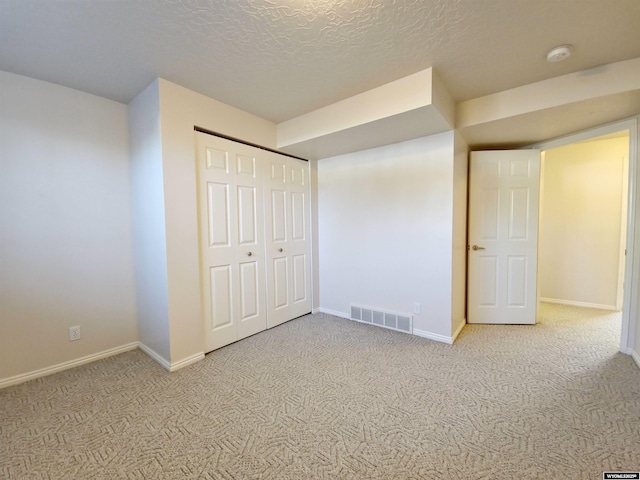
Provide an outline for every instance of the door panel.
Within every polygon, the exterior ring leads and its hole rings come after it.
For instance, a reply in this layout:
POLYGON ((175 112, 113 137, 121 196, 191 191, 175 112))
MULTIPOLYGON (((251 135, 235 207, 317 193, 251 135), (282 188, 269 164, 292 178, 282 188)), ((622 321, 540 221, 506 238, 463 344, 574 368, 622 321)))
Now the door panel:
POLYGON ((209 182, 207 185, 207 196, 208 216, 207 220, 209 235, 209 245, 213 247, 218 246, 229 246, 230 242, 230 220, 229 185, 220 183, 209 182))
POLYGON ((535 324, 536 306, 536 291, 540 152, 535 150, 472 152, 470 166, 469 215, 469 253, 468 322, 473 323, 535 324))
POLYGON ((235 341, 237 337, 235 322, 233 321, 234 309, 234 288, 232 276, 232 265, 220 265, 209 268, 209 293, 208 300, 210 304, 208 309, 204 309, 208 312, 208 325, 206 329, 215 340, 214 344, 216 348, 235 341))
POLYGON ((286 242, 287 238, 287 209, 286 192, 282 190, 271 190, 271 204, 272 234, 271 236, 272 242, 286 242))
POLYGON ((479 271, 480 275, 483 280, 479 287, 480 291, 479 305, 485 307, 497 307, 498 276, 498 259, 495 255, 490 256, 485 254, 480 254, 478 261, 479 271))
POLYGON ((273 263, 273 306, 274 310, 281 310, 286 309, 289 305, 288 285, 289 281, 288 262, 286 256, 278 258, 274 258, 273 263))
POLYGON ((496 188, 484 188, 480 190, 479 208, 481 213, 481 219, 479 222, 480 231, 478 233, 481 240, 496 240, 498 237, 498 227, 500 220, 500 191, 496 188))
POLYGON ((237 339, 241 339, 259 332, 266 329, 266 302, 264 290, 265 286, 264 277, 264 273, 261 269, 262 261, 249 261, 239 264, 239 296, 240 310, 237 339))
POLYGON ((311 311, 311 297, 309 167, 306 162, 206 134, 196 133, 201 268, 202 302, 205 330, 205 350, 209 351, 281 323, 311 311))
POLYGON ((256 245, 258 241, 256 233, 257 227, 257 207, 256 189, 253 187, 243 186, 239 186, 237 198, 238 200, 238 218, 237 222, 239 229, 238 233, 239 239, 239 244, 244 245, 256 245))
POLYGON ((310 252, 309 191, 309 163, 289 158, 289 165, 291 182, 288 188, 291 207, 291 230, 289 246, 291 277, 291 291, 290 295, 292 299, 291 312, 291 319, 311 312, 311 275, 310 252))
POLYGON ((257 315, 259 311, 258 307, 259 303, 258 296, 258 267, 257 262, 246 262, 240 264, 240 320, 243 321, 253 318, 257 315))
POLYGON ((265 329, 266 325, 266 308, 264 268, 264 222, 263 211, 260 204, 263 195, 255 156, 252 148, 238 143, 201 133, 196 133, 197 159, 197 178, 199 213, 202 302, 205 330, 205 351, 210 351, 265 329))
POLYGON ((292 239, 296 241, 304 241, 305 239, 306 228, 305 223, 305 195, 301 192, 292 192, 291 196, 292 214, 292 239))
POLYGON ((507 305, 511 307, 526 307, 527 291, 527 270, 528 266, 527 258, 524 256, 508 256, 507 281, 508 290, 507 295, 507 305))
POLYGON ((289 293, 290 277, 288 256, 289 248, 290 210, 287 199, 287 190, 288 186, 287 175, 288 157, 271 153, 267 157, 271 173, 269 183, 265 186, 266 206, 270 216, 267 220, 267 262, 268 267, 267 276, 267 302, 268 314, 267 319, 269 329, 291 319, 290 314, 289 293))
POLYGON ((228 153, 226 150, 222 150, 211 147, 205 147, 206 163, 206 168, 216 168, 222 170, 226 173, 229 173, 228 166, 229 166, 228 157, 228 153))
POLYGON ((529 215, 530 210, 529 205, 529 188, 517 188, 510 191, 510 204, 509 227, 509 240, 526 240, 528 236, 527 228, 530 222, 529 215))
POLYGON ((275 186, 279 183, 283 185, 286 184, 286 161, 275 161, 271 160, 271 169, 270 167, 271 175, 271 184, 275 186))
POLYGON ((290 184, 294 186, 305 187, 305 174, 306 166, 293 164, 293 162, 289 162, 289 166, 291 174, 290 179, 290 184))
POLYGON ((256 161, 255 157, 251 156, 237 155, 237 172, 238 176, 242 175, 251 177, 256 179, 256 161))
POLYGON ((264 218, 262 182, 255 148, 226 140, 222 140, 228 143, 233 150, 235 161, 235 178, 237 205, 237 244, 235 249, 237 257, 238 279, 238 311, 237 340, 266 329, 266 290, 264 244, 264 218))
POLYGON ((509 165, 509 173, 511 177, 519 177, 526 181, 529 177, 531 173, 531 159, 527 158, 515 158, 510 160, 509 165))
POLYGON ((306 266, 307 262, 306 255, 297 255, 293 256, 293 291, 294 289, 293 298, 294 303, 306 302, 307 298, 306 266))
POLYGON ((211 316, 211 329, 214 330, 229 326, 232 322, 232 290, 231 265, 221 265, 216 267, 210 268, 212 313, 211 316))
POLYGON ((268 324, 269 328, 311 311, 310 284, 311 280, 309 252, 310 250, 309 229, 308 180, 309 171, 308 163, 271 152, 269 159, 270 178, 265 188, 265 198, 271 219, 267 219, 267 247, 268 269, 267 282, 268 324))
POLYGON ((500 175, 499 171, 500 167, 500 163, 499 160, 491 158, 484 158, 482 165, 477 166, 483 177, 483 184, 487 185, 491 184, 498 185, 500 175))

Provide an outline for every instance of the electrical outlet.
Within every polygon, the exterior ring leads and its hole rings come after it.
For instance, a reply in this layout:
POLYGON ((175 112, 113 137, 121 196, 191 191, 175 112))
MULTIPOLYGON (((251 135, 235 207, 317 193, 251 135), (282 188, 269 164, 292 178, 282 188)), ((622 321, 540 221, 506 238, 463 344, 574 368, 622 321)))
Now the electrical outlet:
POLYGON ((413 313, 416 314, 420 314, 421 308, 421 307, 420 303, 414 303, 413 306, 413 313))
POLYGON ((75 341, 80 339, 81 337, 80 326, 73 326, 69 328, 69 340, 71 341, 75 341))

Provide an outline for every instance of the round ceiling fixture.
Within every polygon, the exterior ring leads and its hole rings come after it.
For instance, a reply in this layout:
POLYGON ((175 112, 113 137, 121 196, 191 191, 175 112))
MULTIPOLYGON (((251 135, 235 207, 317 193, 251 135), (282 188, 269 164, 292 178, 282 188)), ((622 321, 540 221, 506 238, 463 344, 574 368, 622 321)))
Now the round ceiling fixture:
POLYGON ((554 63, 562 61, 570 57, 573 47, 572 45, 565 45, 558 46, 552 49, 547 52, 546 57, 547 61, 554 63))

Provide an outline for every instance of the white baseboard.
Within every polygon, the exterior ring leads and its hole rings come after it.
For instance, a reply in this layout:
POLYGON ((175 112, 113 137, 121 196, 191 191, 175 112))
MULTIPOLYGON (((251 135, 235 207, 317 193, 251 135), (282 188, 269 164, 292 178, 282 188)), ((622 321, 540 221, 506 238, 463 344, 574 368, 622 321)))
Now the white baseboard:
POLYGON ((312 314, 315 314, 320 312, 320 308, 313 308, 312 310, 312 314))
POLYGON ((151 348, 146 345, 142 343, 138 342, 138 348, 162 366, 166 371, 171 371, 171 365, 170 361, 166 359, 161 355, 151 348))
POLYGON ((539 300, 543 302, 573 306, 598 309, 605 310, 617 311, 616 307, 611 305, 595 304, 591 303, 566 300, 541 297, 539 300))
POLYGON ((133 342, 128 344, 110 349, 83 357, 44 368, 2 379, 0 379, 0 388, 16 385, 27 381, 46 376, 89 363, 138 348, 140 342, 133 342))
POLYGON ((449 344, 453 344, 455 337, 446 336, 432 333, 427 331, 417 329, 413 328, 413 334, 420 337, 429 339, 443 343, 449 344))
POLYGON ((146 354, 162 366, 166 371, 173 372, 204 359, 204 352, 200 352, 176 362, 171 362, 145 344, 139 343, 139 348, 146 354))
POLYGON ((321 307, 318 309, 320 313, 324 313, 330 315, 346 319, 351 320, 350 315, 345 313, 327 309, 321 307))
POLYGON ((460 324, 458 328, 454 332, 452 336, 452 343, 455 342, 455 341, 463 329, 466 325, 466 317, 460 324))
POLYGON ((138 348, 157 362, 168 371, 172 372, 180 369, 204 359, 204 353, 200 352, 177 362, 171 363, 152 349, 145 345, 139 342, 131 342, 131 343, 69 361, 60 363, 52 366, 17 375, 0 380, 0 389, 6 387, 22 383, 83 365, 105 358, 123 353, 138 348))
POLYGON ((640 368, 640 354, 634 350, 631 353, 631 355, 633 359, 639 368, 640 368))
MULTIPOLYGON (((440 342, 449 344, 453 344, 454 339, 457 337, 462 329, 466 324, 466 322, 463 322, 458 329, 453 337, 449 337, 413 328, 413 335, 420 336, 418 337, 426 338, 440 342)), ((349 314, 328 309, 320 308, 319 311, 326 314, 342 318, 353 321, 358 321, 351 319, 349 314)))
POLYGON ((205 358, 204 352, 200 352, 179 361, 172 363, 169 369, 170 373, 180 369, 195 363, 205 358))

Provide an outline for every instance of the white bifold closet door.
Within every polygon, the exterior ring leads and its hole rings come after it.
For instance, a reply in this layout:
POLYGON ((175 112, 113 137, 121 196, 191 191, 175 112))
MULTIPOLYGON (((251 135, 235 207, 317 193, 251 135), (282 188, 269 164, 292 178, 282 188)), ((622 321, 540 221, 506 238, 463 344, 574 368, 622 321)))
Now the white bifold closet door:
POLYGON ((211 351, 311 311, 310 287, 309 190, 309 170, 306 162, 208 134, 197 132, 196 137, 202 311, 204 318, 205 351, 211 351))
POLYGON ((311 309, 311 295, 309 201, 309 173, 308 162, 266 151, 268 170, 265 182, 265 204, 267 211, 266 238, 268 326, 273 327, 293 318, 309 313, 311 309))

